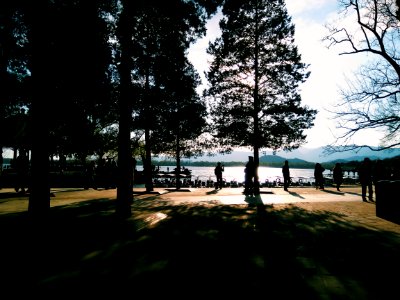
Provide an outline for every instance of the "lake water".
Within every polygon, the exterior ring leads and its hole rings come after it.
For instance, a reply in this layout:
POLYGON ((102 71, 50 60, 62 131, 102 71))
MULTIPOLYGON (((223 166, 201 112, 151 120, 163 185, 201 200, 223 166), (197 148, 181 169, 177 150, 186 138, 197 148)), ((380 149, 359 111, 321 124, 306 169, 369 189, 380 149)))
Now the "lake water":
MULTIPOLYGON (((202 181, 211 180, 215 180, 214 167, 208 167, 190 166, 186 167, 192 171, 192 180, 198 179, 202 181)), ((223 178, 228 182, 232 181, 243 182, 244 180, 244 166, 240 166, 236 167, 225 167, 225 171, 223 173, 223 178)), ((282 178, 282 172, 281 168, 276 168, 260 166, 259 169, 259 181, 264 182, 267 180, 272 181, 278 178, 282 178)), ((290 173, 292 178, 301 178, 307 182, 314 182, 314 169, 297 169, 291 168, 290 173)), ((176 166, 161 166, 159 171, 172 171, 176 166)), ((327 169, 324 173, 324 177, 331 177, 331 171, 327 169)), ((138 170, 141 171, 143 166, 138 166, 138 170)))

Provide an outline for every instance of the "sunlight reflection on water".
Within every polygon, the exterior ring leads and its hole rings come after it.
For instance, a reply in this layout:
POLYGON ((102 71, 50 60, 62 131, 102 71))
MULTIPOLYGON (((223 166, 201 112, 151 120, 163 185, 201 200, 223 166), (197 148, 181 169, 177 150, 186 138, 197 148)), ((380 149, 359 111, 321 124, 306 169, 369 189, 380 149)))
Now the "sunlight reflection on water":
MULTIPOLYGON (((215 181, 214 167, 208 167, 191 166, 187 167, 192 171, 192 179, 206 180, 210 179, 215 181)), ((242 182, 244 181, 244 164, 243 166, 229 167, 225 167, 225 172, 224 170, 223 176, 227 182, 233 181, 242 182)), ((262 165, 259 169, 259 176, 260 182, 263 182, 267 179, 274 179, 282 177, 282 172, 281 168, 264 167, 262 165)), ((298 178, 304 178, 304 181, 313 180, 314 174, 314 169, 298 169, 290 168, 291 177, 298 178)), ((176 166, 160 166, 160 171, 172 171, 176 166)), ((327 176, 330 174, 330 170, 326 170, 323 175, 327 176)), ((138 166, 138 171, 142 170, 141 166, 138 166)))

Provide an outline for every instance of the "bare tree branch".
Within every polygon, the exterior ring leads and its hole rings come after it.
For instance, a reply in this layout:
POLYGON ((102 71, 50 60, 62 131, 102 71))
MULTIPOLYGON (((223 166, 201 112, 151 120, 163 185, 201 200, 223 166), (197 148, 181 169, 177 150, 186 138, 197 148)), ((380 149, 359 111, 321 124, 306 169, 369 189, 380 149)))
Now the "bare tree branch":
POLYGON ((361 67, 358 73, 348 82, 348 86, 341 89, 342 101, 333 110, 334 119, 338 121, 337 128, 345 132, 337 137, 335 142, 326 148, 329 152, 346 151, 366 147, 377 151, 400 146, 400 63, 398 50, 400 41, 400 28, 398 4, 400 0, 339 0, 342 8, 340 14, 342 20, 353 16, 355 24, 358 24, 358 31, 351 30, 350 26, 341 26, 337 24, 327 25, 329 33, 323 40, 327 42, 327 47, 331 48, 340 45, 350 48, 340 52, 339 55, 370 53, 374 55, 374 60, 361 67), (372 129, 384 132, 380 147, 371 147, 367 145, 354 145, 352 141, 357 134, 372 129))

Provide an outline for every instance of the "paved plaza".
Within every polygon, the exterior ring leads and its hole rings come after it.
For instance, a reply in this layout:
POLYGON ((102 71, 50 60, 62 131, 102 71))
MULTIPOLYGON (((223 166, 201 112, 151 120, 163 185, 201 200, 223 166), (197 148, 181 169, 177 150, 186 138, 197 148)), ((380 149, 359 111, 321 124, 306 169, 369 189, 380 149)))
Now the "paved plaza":
POLYGON ((148 294, 150 298, 164 297, 187 298, 206 298, 260 297, 270 299, 391 299, 398 291, 400 260, 400 224, 376 216, 376 202, 362 202, 360 186, 344 186, 339 192, 331 186, 322 191, 311 187, 290 188, 286 193, 282 188, 264 188, 259 196, 245 196, 242 188, 225 188, 218 190, 209 188, 179 189, 156 188, 151 193, 138 186, 133 189, 132 217, 122 220, 115 217, 116 190, 86 190, 78 188, 52 189, 50 216, 42 222, 33 222, 27 214, 28 196, 15 193, 12 189, 0 189, 0 225, 2 229, 2 242, 0 253, 1 275, 0 286, 7 299, 14 299, 26 293, 32 296, 49 295, 56 297, 78 295, 96 297, 109 295, 115 299, 148 294))

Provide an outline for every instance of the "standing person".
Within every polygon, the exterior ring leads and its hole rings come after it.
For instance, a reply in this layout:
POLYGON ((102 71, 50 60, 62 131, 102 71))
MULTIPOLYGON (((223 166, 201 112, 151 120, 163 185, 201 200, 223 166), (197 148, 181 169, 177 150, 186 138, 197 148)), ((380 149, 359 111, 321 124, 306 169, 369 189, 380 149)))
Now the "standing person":
POLYGON ((367 196, 366 198, 367 192, 367 188, 368 190, 368 197, 370 201, 373 201, 372 177, 372 168, 371 161, 367 156, 363 161, 360 167, 358 172, 359 174, 359 179, 361 184, 362 190, 362 200, 367 203, 367 196))
POLYGON ((285 162, 282 168, 282 172, 284 181, 284 190, 287 191, 290 184, 290 171, 288 163, 288 160, 285 160, 285 162))
POLYGON ((17 174, 17 180, 15 188, 16 193, 20 192, 25 195, 26 190, 24 189, 28 188, 29 165, 29 159, 25 152, 25 150, 21 150, 20 153, 16 159, 15 164, 15 166, 17 174))
POLYGON ((340 163, 336 163, 333 169, 333 180, 336 185, 337 191, 340 191, 340 187, 343 182, 343 172, 340 163))
POLYGON ((84 185, 84 189, 86 190, 90 188, 97 190, 97 186, 95 176, 96 178, 96 165, 94 161, 90 161, 86 163, 84 173, 85 171, 84 177, 85 175, 84 185))
POLYGON ((319 189, 324 190, 324 180, 323 173, 325 170, 320 163, 316 163, 315 166, 314 171, 315 183, 316 189, 319 189))
POLYGON ((214 172, 216 176, 216 189, 220 188, 221 190, 223 186, 223 180, 222 175, 224 171, 224 166, 220 163, 222 162, 218 162, 216 168, 215 166, 214 172))
POLYGON ((251 156, 247 157, 249 158, 248 162, 246 164, 244 172, 245 172, 245 187, 244 194, 249 195, 253 195, 254 191, 253 190, 254 186, 254 182, 253 182, 255 174, 255 169, 254 158, 251 156))

